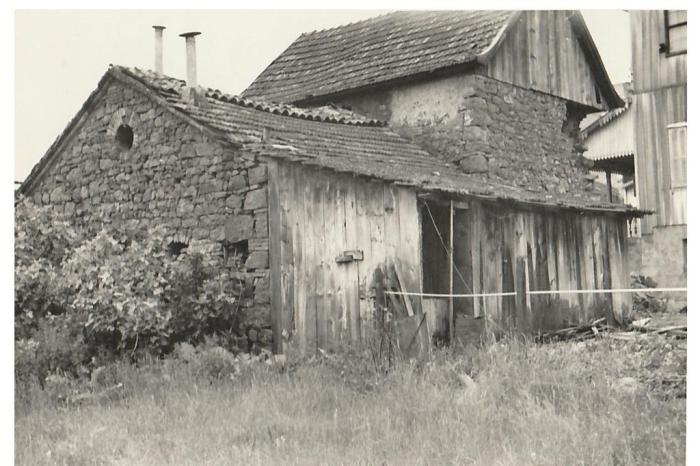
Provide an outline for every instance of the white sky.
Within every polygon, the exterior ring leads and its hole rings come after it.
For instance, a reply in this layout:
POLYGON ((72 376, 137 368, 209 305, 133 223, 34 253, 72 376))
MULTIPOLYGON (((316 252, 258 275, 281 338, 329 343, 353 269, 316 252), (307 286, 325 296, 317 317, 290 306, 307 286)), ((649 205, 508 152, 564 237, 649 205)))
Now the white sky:
MULTIPOLYGON (((335 26, 367 18, 384 12, 379 10, 228 10, 183 11, 165 10, 83 10, 74 11, 18 10, 15 17, 15 180, 22 181, 85 101, 111 63, 153 69, 153 24, 165 25, 164 46, 164 72, 172 76, 185 78, 185 54, 184 39, 177 36, 182 32, 201 31, 202 35, 197 37, 198 80, 200 84, 236 94, 241 92, 253 79, 301 33, 335 26)), ((621 10, 584 11, 584 15, 613 83, 628 80, 630 63, 629 15, 621 10)))

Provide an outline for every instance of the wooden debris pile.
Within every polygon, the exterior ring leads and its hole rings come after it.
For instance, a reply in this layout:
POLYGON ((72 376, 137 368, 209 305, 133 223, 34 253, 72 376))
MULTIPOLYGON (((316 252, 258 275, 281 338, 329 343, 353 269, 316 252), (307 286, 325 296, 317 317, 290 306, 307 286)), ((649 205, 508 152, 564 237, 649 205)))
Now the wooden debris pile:
POLYGON ((652 318, 644 318, 636 320, 631 323, 626 331, 611 327, 606 324, 606 319, 603 317, 586 324, 568 327, 563 329, 547 332, 540 334, 536 337, 536 342, 540 343, 544 343, 564 341, 579 341, 598 336, 603 334, 607 337, 620 340, 631 340, 644 335, 664 335, 675 338, 687 339, 687 325, 670 325, 659 327, 652 325, 652 318))
POLYGON ((597 336, 602 332, 607 332, 611 329, 606 323, 606 317, 601 317, 589 323, 547 332, 539 334, 536 338, 535 341, 539 343, 544 343, 566 341, 578 341, 583 340, 597 336))
POLYGON ((651 318, 644 318, 633 321, 630 326, 634 331, 655 334, 661 334, 680 338, 687 339, 687 325, 675 325, 659 327, 655 327, 651 325, 651 318))

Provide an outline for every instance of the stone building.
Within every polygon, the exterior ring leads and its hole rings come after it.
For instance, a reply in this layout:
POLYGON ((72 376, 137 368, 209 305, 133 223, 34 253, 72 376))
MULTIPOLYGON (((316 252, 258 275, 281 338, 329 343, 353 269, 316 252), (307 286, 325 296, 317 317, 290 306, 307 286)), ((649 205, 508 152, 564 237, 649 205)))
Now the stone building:
MULTIPOLYGON (((365 339, 382 307, 382 275, 400 269, 408 292, 439 294, 497 293, 496 297, 449 298, 451 336, 470 329, 501 331, 513 328, 531 331, 604 315, 620 321, 629 308, 629 296, 619 293, 580 295, 568 291, 626 287, 626 219, 640 212, 609 201, 595 189, 578 151, 578 124, 586 114, 623 105, 610 82, 579 12, 488 12, 398 12, 337 28, 302 35, 238 97, 197 86, 193 61, 189 62, 187 83, 153 72, 114 66, 107 71, 97 88, 20 188, 22 193, 54 208, 75 222, 95 228, 104 221, 124 222, 139 228, 163 224, 177 244, 206 240, 213 253, 239 259, 255 293, 244 304, 253 326, 269 330, 276 353, 293 346, 305 350, 365 339), (558 290, 552 295, 529 295, 529 291, 558 290)), ((418 312, 443 305, 415 296, 405 300, 418 312)))

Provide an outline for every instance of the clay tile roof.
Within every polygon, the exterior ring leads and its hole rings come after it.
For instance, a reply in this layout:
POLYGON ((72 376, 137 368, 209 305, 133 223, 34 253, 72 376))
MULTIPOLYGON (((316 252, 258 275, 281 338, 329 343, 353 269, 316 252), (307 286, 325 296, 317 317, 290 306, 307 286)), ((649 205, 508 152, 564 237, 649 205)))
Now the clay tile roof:
MULTIPOLYGON (((303 119, 360 126, 386 126, 386 122, 369 118, 334 105, 329 105, 310 108, 302 108, 287 104, 266 102, 254 99, 228 94, 217 89, 203 88, 206 97, 217 102, 234 104, 276 114, 295 117, 303 119)), ((166 96, 179 96, 186 87, 186 81, 174 78, 148 70, 115 66, 114 69, 119 70, 156 88, 166 96)))
POLYGON ((111 71, 132 77, 156 91, 173 107, 193 118, 200 123, 221 133, 225 139, 261 155, 334 170, 340 172, 377 178, 428 190, 475 196, 496 200, 508 200, 531 204, 572 208, 631 212, 624 206, 605 201, 603 192, 574 189, 565 193, 553 193, 521 186, 514 186, 507 180, 493 177, 483 173, 466 173, 457 165, 425 150, 380 123, 340 109, 302 109, 289 105, 271 104, 234 96, 210 89, 205 91, 207 101, 205 105, 191 105, 184 96, 185 82, 147 71, 115 66, 111 71), (268 128, 268 139, 263 141, 263 128, 268 128))
POLYGON ((333 108, 323 111, 310 111, 287 105, 274 105, 229 95, 216 90, 203 90, 205 100, 195 105, 188 99, 184 82, 154 72, 116 66, 112 66, 101 80, 98 88, 84 105, 83 109, 42 158, 18 191, 23 194, 32 189, 46 164, 58 153, 55 149, 70 132, 101 88, 114 79, 148 94, 158 102, 209 133, 218 140, 248 152, 350 174, 370 177, 410 186, 427 191, 436 191, 530 204, 589 210, 602 210, 637 215, 641 213, 622 205, 608 203, 592 192, 551 193, 509 185, 507 180, 489 178, 488 174, 466 173, 455 164, 427 152, 407 139, 374 121, 333 108))
POLYGON ((506 24, 512 12, 501 11, 400 11, 331 29, 302 34, 291 46, 269 65, 243 93, 245 97, 284 102, 296 102, 319 96, 362 87, 470 62, 487 49, 498 33, 506 24))

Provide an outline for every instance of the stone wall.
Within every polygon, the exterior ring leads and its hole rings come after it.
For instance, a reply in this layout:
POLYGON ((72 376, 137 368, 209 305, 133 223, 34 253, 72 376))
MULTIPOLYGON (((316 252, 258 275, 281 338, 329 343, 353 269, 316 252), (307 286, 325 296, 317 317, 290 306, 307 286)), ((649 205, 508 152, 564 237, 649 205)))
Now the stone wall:
MULTIPOLYGON (((687 287, 687 254, 685 242, 687 238, 687 226, 681 225, 663 227, 654 227, 651 234, 645 234, 637 238, 628 238, 628 267, 630 272, 651 277, 661 287, 687 287)), ((678 309, 686 305, 687 299, 687 294, 673 292, 660 295, 669 300, 669 305, 672 310, 678 309)))
POLYGON ((577 148, 579 123, 586 113, 561 98, 519 87, 477 74, 463 74, 433 80, 429 82, 402 84, 390 89, 361 93, 344 97, 337 103, 374 118, 385 119, 401 134, 418 143, 428 151, 460 164, 465 171, 472 173, 484 173, 484 176, 495 181, 548 193, 593 191, 592 179, 577 148))
POLYGON ((158 226, 165 226, 170 241, 188 244, 195 240, 203 244, 214 254, 227 257, 229 266, 241 271, 250 291, 242 303, 246 317, 244 325, 251 344, 269 346, 271 342, 270 319, 267 195, 267 166, 248 154, 213 140, 200 130, 128 87, 116 82, 111 82, 81 125, 59 151, 56 160, 29 194, 35 202, 51 206, 74 223, 91 231, 97 230, 105 223, 118 223, 128 228, 146 229, 158 226), (123 122, 133 130, 133 146, 129 149, 122 148, 116 141, 116 131, 123 122), (242 263, 234 253, 242 251, 247 242, 248 255, 242 263))

